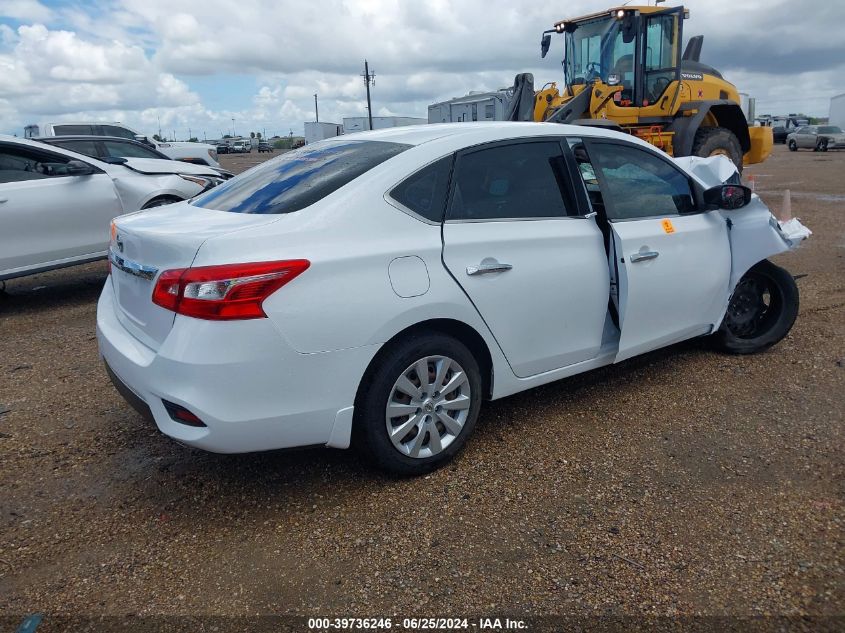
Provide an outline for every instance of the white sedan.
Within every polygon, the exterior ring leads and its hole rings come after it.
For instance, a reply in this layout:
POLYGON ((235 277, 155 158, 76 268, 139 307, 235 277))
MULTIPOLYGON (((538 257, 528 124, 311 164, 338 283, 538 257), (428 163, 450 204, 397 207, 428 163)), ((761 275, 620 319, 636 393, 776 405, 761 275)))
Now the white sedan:
POLYGON ((213 168, 169 160, 142 158, 111 158, 98 160, 76 152, 10 136, 0 136, 0 281, 105 258, 109 243, 109 224, 114 217, 133 211, 185 200, 214 186, 224 180, 213 168))
POLYGON ((165 433, 183 443, 216 452, 245 452, 308 445, 361 446, 380 467, 402 474, 421 474, 446 462, 461 448, 474 427, 483 399, 496 399, 694 337, 709 336, 724 350, 743 354, 768 348, 788 333, 798 313, 798 291, 791 275, 765 259, 794 247, 807 233, 798 222, 787 231, 746 187, 722 182, 737 180, 733 166, 723 158, 675 160, 631 136, 592 128, 526 123, 477 123, 419 126, 351 135, 317 143, 267 162, 186 203, 116 219, 111 250, 111 273, 97 307, 99 350, 119 391, 165 433))

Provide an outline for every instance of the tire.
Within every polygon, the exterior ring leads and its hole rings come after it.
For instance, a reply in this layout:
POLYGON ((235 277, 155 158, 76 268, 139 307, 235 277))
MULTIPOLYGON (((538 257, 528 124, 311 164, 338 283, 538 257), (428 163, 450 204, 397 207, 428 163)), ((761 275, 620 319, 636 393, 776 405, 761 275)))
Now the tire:
POLYGON ((795 152, 799 149, 795 140, 790 140, 788 143, 788 147, 790 151, 795 152))
POLYGON ((817 144, 816 149, 819 151, 823 152, 827 152, 828 150, 828 139, 824 138, 817 140, 817 144))
POLYGON ((717 333, 713 335, 713 340, 721 350, 734 354, 749 354, 764 351, 784 338, 790 331, 797 317, 799 306, 799 291, 794 279, 788 271, 773 264, 766 259, 750 269, 741 279, 733 293, 722 325, 717 333))
POLYGON ((376 466, 391 473, 403 476, 414 476, 427 473, 447 463, 459 452, 474 429, 481 404, 482 381, 478 363, 466 346, 453 337, 435 332, 425 332, 412 335, 380 353, 363 380, 356 399, 353 442, 376 466), (426 364, 430 388, 421 390, 416 369, 422 361, 426 364), (417 389, 416 395, 405 394, 397 384, 404 378, 412 383, 406 389, 417 389), (442 393, 434 387, 434 381, 440 379, 439 385, 449 385, 453 379, 458 383, 448 391, 442 393), (389 419, 387 409, 390 404, 400 415, 389 419), (406 429, 405 434, 390 436, 388 426, 395 430, 406 429), (448 426, 442 422, 444 414, 449 419, 448 426), (453 409, 448 408, 450 402, 461 407, 453 409), (426 398, 420 397, 420 391, 426 394, 426 398), (437 432, 436 442, 431 438, 437 432))
POLYGON ((726 155, 733 161, 741 174, 743 166, 743 153, 739 141, 734 133, 727 129, 719 127, 702 127, 696 133, 693 144, 692 156, 707 157, 721 154, 726 155))
POLYGON ((141 210, 148 209, 167 205, 182 201, 182 199, 171 196, 162 196, 164 197, 155 198, 144 205, 141 210))

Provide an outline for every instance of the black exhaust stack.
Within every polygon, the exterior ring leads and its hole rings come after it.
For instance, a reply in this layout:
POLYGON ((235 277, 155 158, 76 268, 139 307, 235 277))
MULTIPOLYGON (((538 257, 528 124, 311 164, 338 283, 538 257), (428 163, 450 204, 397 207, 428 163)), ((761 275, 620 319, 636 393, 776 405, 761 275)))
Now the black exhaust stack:
POLYGON ((704 35, 699 35, 691 38, 688 43, 684 51, 682 59, 685 61, 699 62, 703 44, 704 35))

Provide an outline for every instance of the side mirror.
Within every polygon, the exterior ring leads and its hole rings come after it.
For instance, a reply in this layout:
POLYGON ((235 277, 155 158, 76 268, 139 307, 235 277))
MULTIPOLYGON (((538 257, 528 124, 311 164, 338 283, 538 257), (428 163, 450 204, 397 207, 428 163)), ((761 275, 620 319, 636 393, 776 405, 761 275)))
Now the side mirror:
POLYGON ((93 167, 79 160, 70 160, 65 166, 67 175, 78 176, 90 175, 96 172, 93 167))
POLYGON ((551 33, 545 33, 542 38, 541 43, 541 58, 545 58, 550 48, 551 40, 551 33))
POLYGON ((729 210, 735 210, 744 207, 750 203, 752 195, 751 189, 741 185, 728 184, 716 186, 706 190, 703 195, 705 204, 714 208, 729 210))

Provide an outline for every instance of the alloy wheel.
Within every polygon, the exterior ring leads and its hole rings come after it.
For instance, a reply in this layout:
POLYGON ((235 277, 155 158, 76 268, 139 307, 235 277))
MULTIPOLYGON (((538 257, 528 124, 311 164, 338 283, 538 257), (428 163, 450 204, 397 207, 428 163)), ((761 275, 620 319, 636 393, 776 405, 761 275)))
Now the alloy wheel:
POLYGON ((453 359, 440 355, 421 358, 406 368, 395 382, 390 392, 386 409, 386 430, 393 446, 402 454, 414 458, 422 459, 438 455, 459 436, 468 418, 471 402, 470 382, 463 368, 453 359))

